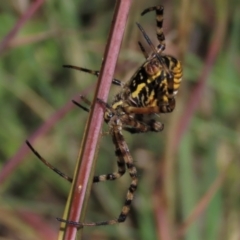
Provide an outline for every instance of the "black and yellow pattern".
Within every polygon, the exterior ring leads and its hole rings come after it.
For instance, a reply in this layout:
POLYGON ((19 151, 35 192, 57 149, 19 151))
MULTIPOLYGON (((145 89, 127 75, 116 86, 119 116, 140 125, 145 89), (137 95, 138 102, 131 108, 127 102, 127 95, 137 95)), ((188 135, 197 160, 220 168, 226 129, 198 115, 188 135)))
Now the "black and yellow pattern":
MULTIPOLYGON (((169 55, 163 55, 162 52, 165 48, 165 39, 162 28, 163 20, 163 6, 157 6, 146 9, 142 13, 142 15, 150 11, 156 10, 157 36, 159 44, 148 57, 147 53, 140 42, 139 45, 146 59, 144 63, 116 96, 112 104, 112 107, 119 116, 126 114, 130 115, 134 120, 136 115, 139 120, 139 114, 142 119, 144 115, 150 115, 156 113, 165 113, 172 112, 175 107, 175 97, 178 91, 182 78, 182 67, 180 61, 169 55)), ((158 128, 155 128, 143 119, 142 122, 148 126, 147 131, 161 131, 160 123, 157 124, 158 128)), ((134 130, 134 132, 145 132, 146 128, 139 128, 134 130)), ((108 122, 112 118, 105 114, 105 121, 108 122)), ((140 25, 138 24, 139 28, 143 33, 145 38, 147 37, 140 25)), ((150 124, 155 124, 155 120, 151 120, 150 124)), ((123 121, 126 125, 131 126, 128 122, 123 121)), ((137 128, 134 125, 133 128, 137 128)))

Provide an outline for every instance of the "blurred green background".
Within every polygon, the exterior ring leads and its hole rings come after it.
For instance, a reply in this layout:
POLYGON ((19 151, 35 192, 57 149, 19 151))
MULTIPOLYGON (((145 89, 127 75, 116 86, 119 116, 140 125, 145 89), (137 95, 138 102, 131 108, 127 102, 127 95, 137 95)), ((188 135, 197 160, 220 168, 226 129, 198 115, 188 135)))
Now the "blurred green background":
MULTIPOLYGON (((147 7, 161 4, 165 7, 164 26, 167 47, 165 52, 181 59, 184 66, 184 77, 177 99, 177 106, 173 113, 159 116, 165 127, 162 133, 151 133, 135 135, 124 134, 139 172, 139 185, 130 215, 125 223, 115 226, 84 228, 84 239, 139 240, 143 239, 230 240, 240 239, 240 126, 239 122, 240 80, 240 4, 238 0, 217 0, 213 1, 199 0, 145 1, 133 1, 115 74, 116 78, 127 81, 144 60, 136 42, 142 38, 134 22, 140 22, 156 45, 155 12, 140 18, 140 13, 147 7)), ((16 36, 1 54, 0 67, 0 106, 1 111, 0 126, 0 162, 3 176, 5 167, 14 164, 18 166, 1 178, 0 219, 0 239, 56 239, 59 224, 54 218, 62 216, 70 185, 46 167, 30 152, 23 148, 23 154, 18 154, 25 141, 42 126, 46 126, 51 116, 62 111, 64 106, 68 104, 67 115, 58 117, 52 128, 32 141, 35 148, 52 164, 70 176, 72 176, 84 128, 88 114, 70 103, 72 99, 84 91, 88 98, 92 99, 96 78, 86 73, 62 68, 62 64, 71 64, 96 70, 100 68, 114 7, 115 1, 79 0, 51 0, 44 3, 20 30, 16 36)), ((114 182, 100 183, 93 187, 86 220, 93 221, 111 219, 117 217, 123 204, 130 179, 127 175, 114 182)), ((2 1, 0 8, 0 36, 2 40, 34 2, 25 0, 2 1)), ((102 136, 96 174, 109 173, 116 169, 116 158, 114 154, 114 147, 109 136, 102 136)), ((109 98, 109 102, 119 89, 112 87, 109 98)))

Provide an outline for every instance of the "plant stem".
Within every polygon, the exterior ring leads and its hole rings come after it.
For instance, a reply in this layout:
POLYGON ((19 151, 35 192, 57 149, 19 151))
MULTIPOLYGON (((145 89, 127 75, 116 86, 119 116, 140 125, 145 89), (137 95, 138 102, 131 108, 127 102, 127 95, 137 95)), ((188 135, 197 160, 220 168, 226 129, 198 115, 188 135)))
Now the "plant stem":
MULTIPOLYGON (((95 169, 94 168, 96 160, 95 156, 102 124, 104 111, 100 104, 95 104, 97 98, 99 98, 106 102, 113 77, 121 43, 123 36, 131 3, 131 0, 120 0, 116 2, 115 11, 109 36, 103 60, 98 83, 96 91, 88 122, 85 131, 76 166, 75 170, 73 183, 70 192, 63 217, 65 219, 72 221, 84 221, 87 203, 90 196, 90 190, 95 169)), ((62 222, 58 240, 71 240, 75 239, 77 231, 76 227, 63 223, 62 222)), ((79 239, 81 239, 82 232, 80 229, 79 235, 80 233, 79 239)))

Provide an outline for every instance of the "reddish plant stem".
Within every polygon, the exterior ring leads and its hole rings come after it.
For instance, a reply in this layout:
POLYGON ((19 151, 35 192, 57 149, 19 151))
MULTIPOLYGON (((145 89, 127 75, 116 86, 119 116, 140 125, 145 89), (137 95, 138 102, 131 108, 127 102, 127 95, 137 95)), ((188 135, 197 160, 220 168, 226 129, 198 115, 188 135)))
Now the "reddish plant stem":
MULTIPOLYGON (((43 125, 38 128, 28 139, 31 143, 33 143, 41 136, 45 134, 59 121, 70 111, 71 111, 74 106, 72 102, 68 101, 65 105, 51 116, 47 121, 43 123, 43 125)), ((9 177, 11 173, 13 173, 15 169, 19 166, 24 159, 24 157, 31 151, 28 147, 25 142, 24 142, 14 156, 10 158, 2 168, 0 172, 0 184, 1 184, 9 177)), ((79 102, 79 94, 72 98, 79 102)), ((93 87, 90 87, 81 94, 86 93, 93 87)))
MULTIPOLYGON (((199 80, 191 94, 187 104, 177 127, 175 136, 176 136, 173 142, 173 152, 176 152, 184 135, 185 131, 189 128, 191 119, 199 104, 204 92, 210 74, 213 68, 214 64, 221 49, 224 39, 226 31, 227 25, 227 13, 226 9, 222 9, 224 10, 216 16, 216 22, 213 34, 212 40, 209 46, 206 58, 204 62, 205 64, 200 75, 199 80)), ((199 216, 206 208, 223 181, 225 173, 221 173, 218 177, 205 195, 187 219, 180 228, 178 232, 178 237, 183 237, 187 230, 191 225, 199 216)))
MULTIPOLYGON (((85 203, 88 201, 90 189, 92 183, 92 179, 89 180, 90 176, 93 175, 94 168, 93 167, 95 164, 94 159, 95 153, 98 143, 99 135, 103 121, 103 108, 98 104, 94 104, 90 114, 88 123, 81 148, 77 165, 75 171, 72 187, 66 207, 64 216, 69 220, 77 222, 80 220, 84 220, 84 216, 81 214, 85 203), (69 202, 70 206, 67 206, 69 202)), ((130 7, 132 0, 120 0, 116 2, 115 11, 109 36, 104 56, 94 101, 97 97, 106 102, 113 77, 118 56, 130 7)), ((76 227, 62 223, 60 232, 59 233, 59 239, 71 240, 75 239, 77 231, 76 227)))
POLYGON ((38 214, 31 212, 22 210, 18 210, 20 211, 17 211, 17 214, 21 220, 28 224, 33 230, 34 228, 35 233, 39 238, 40 239, 49 240, 56 239, 57 235, 57 231, 52 230, 51 226, 47 223, 45 219, 41 218, 38 214))
POLYGON ((178 237, 179 238, 183 238, 185 235, 188 229, 194 221, 195 221, 204 213, 209 205, 209 204, 215 195, 217 191, 218 191, 222 184, 225 179, 228 168, 226 168, 225 171, 221 172, 209 188, 208 190, 200 200, 196 206, 187 218, 180 226, 177 233, 178 237))
MULTIPOLYGON (((8 178, 11 173, 19 166, 24 159, 24 157, 31 151, 28 147, 25 142, 24 142, 15 155, 8 160, 1 170, 0 175, 0 184, 4 182, 6 178, 8 178)), ((41 127, 33 133, 29 139, 29 140, 32 144, 38 138, 42 135, 46 134, 56 123, 74 107, 74 105, 69 101, 67 104, 58 111, 51 116, 41 127)))
MULTIPOLYGON (((167 182, 166 178, 173 178, 174 163, 169 161, 174 161, 174 156, 178 149, 180 145, 181 140, 189 127, 194 114, 197 109, 204 92, 207 82, 209 76, 212 70, 214 64, 217 58, 218 54, 221 49, 223 41, 225 36, 226 26, 227 21, 224 14, 224 16, 218 16, 219 19, 214 20, 219 25, 215 26, 211 43, 209 45, 207 55, 203 63, 205 63, 200 76, 195 87, 191 93, 190 97, 184 109, 181 117, 179 118, 177 126, 174 131, 174 136, 169 143, 170 149, 170 158, 168 155, 167 162, 171 169, 167 168, 164 174, 163 178, 167 182)), ((169 205, 158 204, 156 208, 155 214, 156 216, 158 229, 163 229, 164 227, 164 232, 160 232, 159 239, 165 239, 161 233, 166 232, 166 229, 171 230, 171 225, 159 220, 166 220, 169 215, 170 209, 169 205), (167 207, 169 208, 168 212, 164 211, 167 207)), ((168 196, 163 192, 158 191, 156 194, 159 199, 164 199, 168 196)), ((186 225, 184 225, 184 232, 182 229, 180 234, 184 234, 186 229, 193 223, 188 221, 186 225)), ((194 216, 194 220, 196 219, 196 215, 200 212, 196 212, 194 216)), ((187 19, 184 16, 184 26, 187 19)), ((184 80, 184 69, 183 71, 183 82, 184 80)), ((173 220, 169 223, 172 224, 173 220)), ((167 188, 165 187, 165 193, 167 188)), ((166 234, 166 239, 168 237, 166 234)), ((190 219, 193 220, 193 218, 190 219)))
POLYGON ((7 49, 10 43, 10 42, 21 28, 22 28, 25 23, 38 9, 44 2, 46 0, 37 0, 32 3, 32 4, 22 16, 17 22, 10 32, 6 35, 0 43, 0 53, 1 55, 3 51, 7 49))
POLYGON ((196 86, 193 90, 188 101, 188 103, 183 113, 176 130, 176 136, 173 143, 173 151, 176 151, 185 132, 188 128, 190 126, 190 122, 198 106, 204 91, 208 78, 209 75, 217 58, 219 52, 221 48, 224 37, 225 28, 221 25, 215 32, 211 43, 209 47, 208 53, 204 62, 205 62, 203 69, 196 86))
POLYGON ((154 217, 155 217, 156 225, 157 239, 166 240, 170 240, 175 238, 173 236, 174 234, 171 227, 171 222, 169 218, 168 209, 169 208, 168 203, 167 197, 165 193, 164 186, 164 173, 165 166, 164 168, 165 161, 163 161, 158 165, 160 165, 159 169, 160 169, 159 175, 157 180, 155 189, 153 197, 154 217))

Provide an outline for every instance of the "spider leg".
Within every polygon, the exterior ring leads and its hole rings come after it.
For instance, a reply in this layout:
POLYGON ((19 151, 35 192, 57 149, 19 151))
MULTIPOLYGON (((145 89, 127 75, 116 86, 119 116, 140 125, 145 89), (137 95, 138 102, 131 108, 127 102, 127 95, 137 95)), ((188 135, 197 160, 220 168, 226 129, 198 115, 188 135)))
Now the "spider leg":
POLYGON ((145 121, 141 121, 143 122, 134 119, 134 123, 133 121, 128 124, 130 126, 125 126, 122 128, 126 131, 130 132, 132 134, 141 133, 145 133, 150 131, 153 132, 158 132, 163 131, 164 127, 164 124, 160 122, 155 120, 156 119, 152 119, 145 121))
MULTIPOLYGON (((82 105, 76 101, 74 100, 71 101, 74 103, 74 104, 82 109, 87 112, 90 112, 90 109, 82 105)), ((85 97, 82 95, 80 95, 80 99, 88 105, 91 106, 91 102, 85 97)))
POLYGON ((153 44, 151 40, 147 34, 146 33, 142 26, 138 23, 136 23, 138 27, 142 33, 145 39, 151 48, 153 52, 151 56, 148 58, 151 58, 156 57, 163 67, 166 72, 168 73, 170 79, 171 78, 173 77, 172 74, 167 67, 163 57, 162 57, 160 53, 161 51, 156 50, 156 49, 153 44))
MULTIPOLYGON (((82 105, 76 101, 74 100, 71 101, 74 103, 74 104, 82 109, 87 112, 90 112, 90 109, 82 105)), ((85 97, 82 95, 80 95, 80 99, 88 105, 91 106, 91 102, 85 97)))
MULTIPOLYGON (((163 130, 165 125, 160 122, 153 119, 142 121, 128 114, 124 114, 119 117, 123 125, 123 129, 133 134, 136 133, 143 133, 151 131, 155 132, 159 132, 163 130)), ((151 112, 148 112, 149 111, 151 107, 142 108, 129 106, 123 109, 128 113, 135 113, 137 114, 139 110, 140 110, 141 115, 142 113, 141 111, 145 111, 149 114, 151 112)), ((100 104, 105 108, 108 113, 108 115, 113 115, 114 113, 114 109, 106 103, 100 99, 97 99, 100 104)), ((159 110, 155 110, 157 114, 158 112, 159 114, 159 110)), ((146 114, 146 112, 142 112, 145 114, 146 114)), ((157 109, 159 109, 158 106, 157 109)), ((164 109, 165 111, 165 106, 164 109)))
MULTIPOLYGON (((114 180, 120 178, 125 172, 125 165, 124 160, 119 153, 119 150, 116 146, 116 150, 115 153, 118 158, 117 164, 118 168, 118 171, 113 173, 105 174, 97 176, 94 176, 93 181, 93 183, 98 182, 100 182, 110 180, 114 180)), ((39 160, 43 162, 46 166, 52 170, 60 176, 70 182, 72 182, 73 179, 65 174, 61 171, 56 168, 43 158, 34 148, 30 143, 29 141, 26 141, 26 143, 31 150, 39 160)), ((74 104, 86 111, 89 112, 89 109, 84 106, 73 100, 72 100, 74 104)), ((81 100, 85 102, 86 104, 91 105, 91 103, 86 97, 82 96, 80 96, 81 100)), ((105 104, 102 100, 98 99, 98 103, 99 101, 104 107, 109 108, 111 107, 106 103, 105 104)))
POLYGON ((102 100, 102 99, 97 98, 97 101, 103 108, 108 109, 112 111, 114 111, 110 105, 102 100))
POLYGON ((112 125, 111 134, 112 134, 112 138, 116 148, 116 153, 121 161, 124 161, 128 169, 130 177, 131 177, 132 181, 129 187, 123 207, 120 214, 117 219, 107 220, 108 221, 95 222, 91 222, 83 223, 65 220, 63 219, 57 218, 57 220, 61 222, 65 222, 68 224, 73 225, 79 228, 86 226, 92 226, 111 225, 119 223, 125 221, 129 213, 131 204, 134 196, 134 192, 136 191, 138 182, 137 173, 136 167, 134 165, 133 160, 128 147, 123 136, 121 131, 122 127, 122 124, 119 118, 116 122, 116 124, 112 125))
MULTIPOLYGON (((100 72, 98 71, 92 70, 85 68, 80 67, 72 65, 63 65, 63 67, 68 68, 70 68, 78 70, 89 73, 98 77, 100 72)), ((119 80, 114 78, 112 81, 112 83, 118 86, 124 87, 124 83, 119 80)))
POLYGON ((94 177, 94 182, 98 182, 110 180, 114 180, 119 178, 123 175, 124 175, 126 170, 125 165, 125 160, 121 152, 121 150, 118 145, 118 141, 117 143, 115 139, 113 139, 115 147, 115 155, 117 156, 118 160, 117 159, 118 172, 111 173, 103 175, 95 176, 94 177))
POLYGON ((143 119, 144 115, 136 115, 132 116, 131 114, 125 114, 121 116, 120 119, 123 125, 123 130, 130 132, 132 134, 139 133, 143 133, 151 131, 155 132, 159 132, 163 130, 164 128, 164 124, 153 119, 143 119))
POLYGON ((140 49, 142 52, 145 58, 148 59, 149 55, 147 53, 145 49, 140 41, 138 41, 138 46, 139 44, 140 49))
POLYGON ((169 113, 173 111, 175 107, 175 98, 168 99, 168 102, 164 103, 160 103, 159 105, 152 106, 140 107, 134 107, 130 106, 124 107, 124 109, 126 113, 142 114, 146 114, 163 113, 169 113))
MULTIPOLYGON (((119 155, 119 151, 120 150, 116 149, 115 153, 118 158, 117 164, 118 168, 118 172, 111 173, 97 176, 94 176, 93 181, 93 183, 105 181, 110 180, 114 180, 121 177, 125 172, 125 165, 124 160, 119 155)), ((42 161, 44 165, 45 165, 56 173, 61 177, 68 181, 68 182, 72 183, 73 179, 65 174, 61 171, 52 165, 41 156, 34 148, 30 143, 29 141, 26 141, 26 143, 30 149, 40 161, 42 161)))
POLYGON ((141 14, 141 16, 142 16, 151 11, 156 11, 156 22, 157 28, 156 32, 159 43, 159 45, 157 47, 157 51, 160 53, 165 50, 165 37, 163 31, 163 18, 164 10, 163 6, 156 6, 145 9, 141 14))
POLYGON ((26 143, 30 149, 40 161, 42 161, 45 165, 56 173, 60 176, 65 179, 71 183, 73 179, 62 172, 53 166, 42 157, 33 147, 28 140, 27 142, 26 140, 26 143))
MULTIPOLYGON (((119 149, 116 147, 115 153, 118 158, 117 164, 118 166, 118 172, 111 173, 107 174, 100 175, 98 176, 94 176, 93 182, 100 182, 110 180, 114 180, 120 178, 125 172, 125 165, 124 160, 119 153, 119 149)), ((102 100, 97 98, 97 100, 104 108, 109 110, 110 111, 111 111, 111 107, 106 103, 102 100)), ((74 104, 75 104, 84 110, 88 112, 89 112, 89 109, 85 107, 73 100, 74 104)), ((85 102, 86 104, 91 105, 91 103, 88 99, 83 96, 81 96, 81 100, 85 102)))
POLYGON ((82 105, 74 100, 71 101, 77 106, 84 110, 84 111, 89 112, 90 110, 86 107, 82 105))

